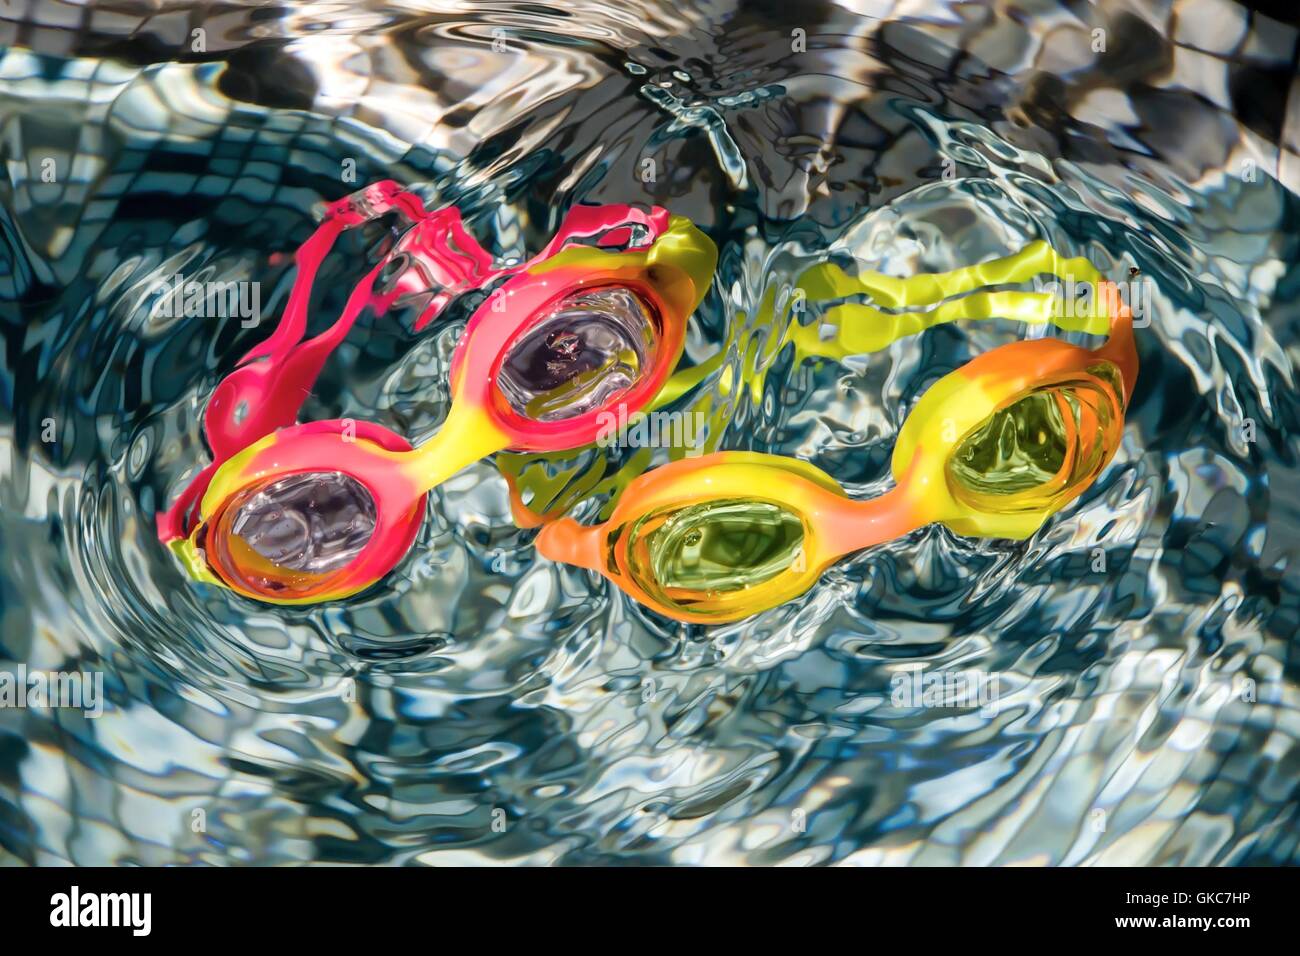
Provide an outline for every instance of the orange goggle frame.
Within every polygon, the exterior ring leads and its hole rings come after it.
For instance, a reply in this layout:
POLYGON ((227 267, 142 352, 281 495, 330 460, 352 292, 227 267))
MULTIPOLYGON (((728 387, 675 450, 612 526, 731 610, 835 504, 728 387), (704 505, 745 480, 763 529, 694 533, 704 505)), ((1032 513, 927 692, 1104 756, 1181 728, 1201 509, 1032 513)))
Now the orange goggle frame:
POLYGON ((925 392, 901 428, 891 461, 895 487, 873 500, 851 500, 831 477, 806 462, 765 454, 730 451, 676 461, 637 478, 627 487, 607 522, 588 528, 566 517, 543 526, 536 543, 541 556, 597 571, 641 603, 678 621, 719 624, 740 619, 801 595, 836 560, 936 521, 961 534, 1019 539, 1032 535, 1048 517, 1088 488, 1117 452, 1138 369, 1131 315, 1113 283, 1099 284, 1099 301, 1109 318, 1109 339, 1100 349, 1090 350, 1055 339, 1023 340, 986 352, 938 381, 925 392), (999 460, 1009 443, 1055 444, 1050 473, 1036 473, 1021 462, 999 460), (670 559, 684 554, 698 571, 686 585, 674 577, 670 559), (729 557, 713 561, 705 551, 712 546, 729 557), (747 562, 756 574, 736 574, 747 562), (726 582, 710 587, 709 574, 726 582))

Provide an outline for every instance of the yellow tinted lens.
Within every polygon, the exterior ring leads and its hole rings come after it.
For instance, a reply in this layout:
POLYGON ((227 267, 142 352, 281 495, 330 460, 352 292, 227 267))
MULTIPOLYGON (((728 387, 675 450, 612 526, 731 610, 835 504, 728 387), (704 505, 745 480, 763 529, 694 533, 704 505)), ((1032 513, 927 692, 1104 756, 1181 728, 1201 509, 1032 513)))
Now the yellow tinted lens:
POLYGON ((642 589, 662 603, 685 607, 737 595, 770 582, 800 564, 805 531, 801 517, 772 503, 754 500, 716 500, 651 514, 632 524, 627 544, 628 572, 642 589))
POLYGON ((1097 477, 1117 447, 1123 420, 1118 395, 1109 384, 1116 373, 1111 365, 1096 370, 1113 374, 1089 376, 1036 389, 998 411, 962 440, 948 461, 949 484, 955 497, 978 510, 1006 513, 1024 511, 1052 511, 1080 493, 1097 477))

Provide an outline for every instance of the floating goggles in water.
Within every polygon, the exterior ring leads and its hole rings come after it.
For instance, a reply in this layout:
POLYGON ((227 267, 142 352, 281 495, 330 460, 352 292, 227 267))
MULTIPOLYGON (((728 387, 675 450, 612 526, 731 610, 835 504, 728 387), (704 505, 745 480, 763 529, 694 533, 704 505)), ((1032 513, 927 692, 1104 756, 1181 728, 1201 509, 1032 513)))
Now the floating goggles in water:
POLYGON ((563 451, 591 444, 616 405, 634 412, 653 399, 681 358, 687 321, 707 291, 716 262, 716 248, 691 222, 657 207, 645 213, 626 206, 576 207, 543 253, 518 268, 491 271, 490 258, 464 230, 454 208, 426 214, 417 199, 387 183, 330 206, 320 230, 297 252, 298 278, 279 328, 216 388, 204 423, 216 460, 159 521, 160 538, 172 543, 195 576, 260 600, 287 604, 334 600, 359 592, 386 574, 408 551, 424 518, 426 492, 477 459, 501 450, 563 451), (292 424, 324 361, 367 305, 382 313, 398 294, 423 284, 440 287, 418 328, 456 293, 512 272, 472 315, 454 353, 450 377, 452 408, 437 435, 418 447, 379 425, 346 419, 292 424), (312 276, 337 235, 344 229, 396 209, 419 223, 353 290, 340 320, 321 336, 301 343, 312 276), (596 245, 573 244, 586 237, 596 245))
POLYGON ((1112 283, 1100 283, 1098 297, 1109 318, 1109 341, 1095 352, 1051 338, 1017 342, 986 352, 938 381, 924 393, 900 431, 892 458, 894 488, 873 500, 852 501, 828 475, 805 462, 759 453, 725 452, 673 462, 633 480, 606 522, 589 528, 565 517, 544 526, 535 542, 541 555, 599 572, 641 603, 678 620, 701 623, 732 622, 789 600, 809 589, 831 562, 937 521, 961 534, 1013 538, 1029 537, 1050 515, 1084 492, 1117 452, 1138 368, 1131 316, 1112 283))

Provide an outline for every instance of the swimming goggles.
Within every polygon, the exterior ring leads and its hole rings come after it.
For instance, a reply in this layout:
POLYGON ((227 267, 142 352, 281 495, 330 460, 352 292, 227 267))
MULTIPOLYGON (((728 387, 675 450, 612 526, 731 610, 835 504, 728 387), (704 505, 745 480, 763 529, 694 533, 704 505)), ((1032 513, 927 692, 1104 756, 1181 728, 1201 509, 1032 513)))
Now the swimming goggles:
POLYGON ((172 546, 193 576, 261 601, 295 605, 343 598, 361 591, 388 573, 408 551, 424 519, 427 492, 474 461, 505 448, 553 453, 591 444, 615 407, 637 410, 653 399, 674 369, 683 350, 686 323, 710 286, 717 256, 714 244, 686 219, 656 206, 647 212, 627 206, 574 207, 544 251, 522 265, 499 269, 466 231, 452 206, 427 214, 416 196, 383 182, 329 206, 318 230, 296 253, 297 275, 279 327, 213 390, 204 425, 215 460, 158 519, 159 537, 172 546), (456 295, 502 276, 508 277, 476 308, 458 342, 450 369, 451 410, 436 435, 417 447, 379 424, 342 419, 295 424, 299 411, 326 359, 368 305, 379 315, 402 296, 431 296, 416 328, 425 326, 456 295), (312 278, 339 233, 393 211, 415 223, 352 291, 340 319, 320 336, 302 342, 312 278))
MULTIPOLYGON (((544 524, 535 542, 540 555, 598 572, 642 604, 679 621, 713 624, 738 620, 793 599, 808 590, 832 562, 936 522, 964 535, 1022 539, 1034 533, 1048 517, 1086 491, 1118 450, 1138 370, 1131 315, 1112 282, 1099 282, 1096 297, 1108 320, 1109 340, 1092 351, 1052 338, 1015 342, 986 352, 936 382, 923 394, 899 432, 890 466, 896 486, 872 500, 851 500, 833 479, 809 463, 770 454, 722 452, 674 461, 631 481, 606 522, 586 527, 567 517, 544 524)), ((923 327, 937 319, 909 319, 923 327)))

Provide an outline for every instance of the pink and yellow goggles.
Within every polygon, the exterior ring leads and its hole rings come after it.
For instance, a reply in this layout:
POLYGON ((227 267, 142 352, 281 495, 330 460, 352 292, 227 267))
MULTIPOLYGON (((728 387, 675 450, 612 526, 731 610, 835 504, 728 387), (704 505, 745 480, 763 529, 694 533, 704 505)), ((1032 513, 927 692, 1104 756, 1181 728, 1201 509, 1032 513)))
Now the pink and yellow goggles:
MULTIPOLYGON (((261 412, 263 434, 243 434, 252 442, 221 460, 232 441, 212 442, 219 459, 197 482, 195 514, 184 499, 159 521, 160 537, 171 543, 194 576, 270 603, 295 604, 345 598, 377 582, 407 553, 424 518, 426 492, 471 463, 500 450, 563 451, 593 443, 613 407, 637 410, 652 401, 681 358, 687 321, 708 290, 716 262, 716 247, 691 222, 657 207, 645 213, 626 206, 576 207, 543 253, 513 272, 472 315, 454 353, 450 377, 452 408, 438 433, 418 448, 378 424, 336 420, 288 426, 325 358, 317 349, 301 360, 302 350, 320 341, 255 350, 249 358, 270 355, 266 365, 243 365, 228 378, 274 409, 261 412)), ((393 257, 413 254, 406 239, 356 287, 338 324, 325 334, 332 349, 366 304, 382 311, 397 292, 375 290, 393 257)), ((455 220, 439 220, 425 216, 421 263, 433 262, 446 277, 458 258, 432 254, 435 245, 462 250, 471 241, 455 220)), ((225 426, 238 394, 227 380, 213 393, 225 426)), ((483 270, 470 269, 461 276, 460 289, 483 270)), ((313 269, 324 251, 315 247, 309 260, 313 269)), ((392 207, 391 194, 378 197, 392 207)))
POLYGON ((1017 342, 987 352, 939 380, 925 392, 901 428, 891 461, 895 487, 873 500, 851 500, 833 479, 807 462, 761 453, 723 452, 673 462, 639 477, 627 487, 607 522, 587 528, 566 517, 543 526, 535 543, 541 556, 597 571, 642 604, 677 620, 696 623, 733 622, 789 600, 807 591, 829 565, 844 556, 938 521, 960 534, 1019 539, 1032 535, 1047 518, 1087 489, 1117 452, 1138 369, 1131 315, 1111 282, 1099 289, 1109 322, 1109 340, 1094 351, 1051 338, 1017 342))

